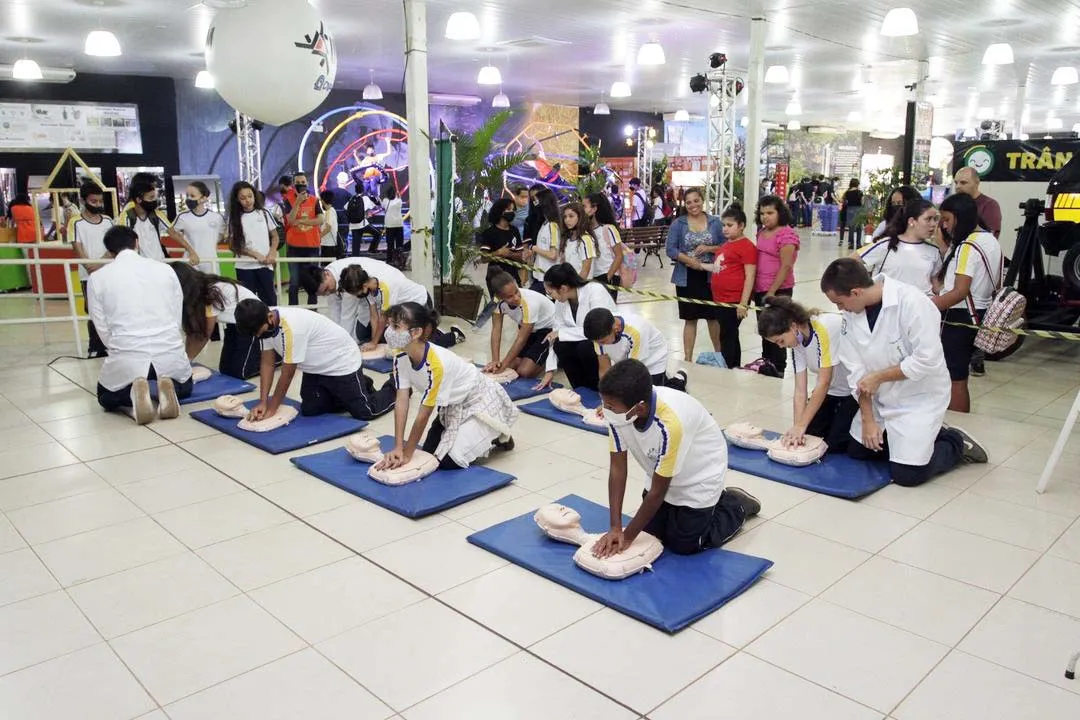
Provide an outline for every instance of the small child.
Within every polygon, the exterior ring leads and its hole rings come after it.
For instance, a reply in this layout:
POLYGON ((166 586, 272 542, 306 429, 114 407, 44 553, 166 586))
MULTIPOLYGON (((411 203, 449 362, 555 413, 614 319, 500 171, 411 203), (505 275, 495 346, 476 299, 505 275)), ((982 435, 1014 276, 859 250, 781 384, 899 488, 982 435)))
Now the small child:
POLYGON ((672 378, 667 375, 668 353, 667 341, 657 328, 639 316, 623 312, 616 316, 606 308, 594 308, 586 315, 583 328, 586 339, 593 341, 599 361, 599 377, 603 378, 612 365, 628 358, 642 361, 649 370, 654 385, 670 387, 685 392, 687 381, 686 371, 679 370, 672 378))
POLYGON ((720 427, 701 403, 688 394, 664 387, 653 387, 649 370, 640 361, 629 359, 615 364, 601 380, 599 389, 610 436, 610 457, 609 486, 611 529, 595 543, 593 554, 602 559, 627 549, 642 530, 658 538, 666 549, 678 554, 689 554, 725 544, 737 534, 747 519, 758 514, 761 506, 757 499, 739 488, 723 486, 727 467, 727 445, 720 427), (627 527, 622 527, 622 506, 626 486, 628 451, 649 476, 640 507, 627 527))
POLYGON ((737 368, 741 366, 741 345, 738 327, 746 316, 753 292, 756 274, 757 254, 756 245, 744 235, 747 221, 746 215, 738 204, 733 204, 722 213, 723 235, 728 241, 721 246, 715 257, 711 282, 713 301, 740 304, 737 308, 725 307, 719 309, 721 353, 728 368, 737 368))

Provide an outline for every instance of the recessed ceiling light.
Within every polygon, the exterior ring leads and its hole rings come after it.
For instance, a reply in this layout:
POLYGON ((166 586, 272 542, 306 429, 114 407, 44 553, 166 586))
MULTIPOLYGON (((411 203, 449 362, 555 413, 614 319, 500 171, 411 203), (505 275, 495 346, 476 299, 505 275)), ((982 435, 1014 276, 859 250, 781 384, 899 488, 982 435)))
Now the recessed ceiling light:
POLYGON ((247 0, 202 0, 201 4, 206 7, 213 9, 239 9, 245 7, 247 4, 247 0))
POLYGON ((1076 67, 1070 66, 1060 66, 1054 72, 1051 81, 1051 85, 1066 85, 1077 84, 1080 80, 1076 67))
POLYGON ((45 42, 44 38, 28 36, 8 36, 3 39, 8 42, 24 44, 39 44, 45 42))

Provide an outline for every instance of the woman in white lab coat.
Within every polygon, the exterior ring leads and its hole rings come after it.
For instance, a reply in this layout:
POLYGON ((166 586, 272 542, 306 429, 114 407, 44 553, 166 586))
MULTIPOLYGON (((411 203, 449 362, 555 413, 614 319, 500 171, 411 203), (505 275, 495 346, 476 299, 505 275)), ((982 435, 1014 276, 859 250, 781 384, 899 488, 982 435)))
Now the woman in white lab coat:
POLYGON ((617 312, 616 306, 610 295, 602 285, 584 280, 570 263, 560 263, 549 268, 544 275, 544 286, 546 293, 556 302, 555 327, 551 334, 552 350, 548 355, 546 371, 538 387, 543 388, 551 384, 554 372, 558 367, 562 367, 571 386, 597 390, 599 383, 599 363, 593 343, 585 338, 583 324, 590 310, 599 307, 608 308, 613 314, 617 312))
POLYGON ((963 462, 988 462, 985 450, 963 430, 942 425, 950 397, 950 380, 939 335, 939 313, 931 300, 914 287, 882 275, 872 278, 863 263, 853 258, 842 258, 830 264, 821 278, 821 290, 845 314, 838 355, 848 372, 850 386, 860 405, 852 426, 848 455, 861 460, 889 460, 893 482, 903 486, 917 486, 963 462))

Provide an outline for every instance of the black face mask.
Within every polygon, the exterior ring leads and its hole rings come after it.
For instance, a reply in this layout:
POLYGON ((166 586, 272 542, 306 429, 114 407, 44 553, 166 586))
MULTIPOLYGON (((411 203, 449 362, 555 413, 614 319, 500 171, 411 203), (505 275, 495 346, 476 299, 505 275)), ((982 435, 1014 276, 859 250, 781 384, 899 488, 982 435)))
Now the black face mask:
POLYGON ((301 194, 306 193, 308 188, 306 184, 299 184, 294 186, 297 194, 301 194))
POLYGON ((187 207, 190 211, 195 211, 199 206, 199 201, 191 199, 186 199, 185 203, 187 207))
POLYGON ((511 222, 515 219, 516 215, 514 212, 508 212, 503 213, 502 218, 507 222, 511 222))
POLYGON ((273 338, 277 336, 280 332, 280 326, 271 326, 268 330, 260 334, 258 337, 261 340, 268 340, 273 338))
POLYGON ((100 205, 96 205, 86 204, 85 208, 88 213, 94 215, 98 215, 102 213, 104 208, 100 205))
POLYGON ((153 214, 157 210, 158 206, 157 201, 140 201, 140 207, 148 214, 153 214))

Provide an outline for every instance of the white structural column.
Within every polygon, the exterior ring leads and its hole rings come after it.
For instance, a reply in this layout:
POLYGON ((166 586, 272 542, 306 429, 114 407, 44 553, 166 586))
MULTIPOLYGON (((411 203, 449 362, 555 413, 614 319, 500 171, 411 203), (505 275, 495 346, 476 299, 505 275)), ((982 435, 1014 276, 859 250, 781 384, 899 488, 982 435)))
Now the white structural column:
POLYGON ((261 152, 260 131, 251 117, 236 111, 235 116, 239 179, 250 183, 257 189, 262 190, 261 175, 261 152))
POLYGON ((428 75, 426 0, 405 0, 406 64, 406 113, 409 130, 409 210, 410 214, 412 278, 433 293, 433 230, 431 184, 431 146, 429 138, 428 75))
POLYGON ((747 79, 748 105, 748 124, 746 130, 746 146, 743 208, 750 215, 756 206, 759 194, 759 181, 763 143, 763 129, 765 60, 764 55, 766 32, 766 23, 763 15, 751 18, 750 51, 747 79))
POLYGON ((1013 128, 1012 139, 1019 140, 1021 135, 1024 131, 1023 127, 1024 123, 1024 109, 1026 102, 1026 77, 1021 79, 1017 88, 1015 114, 1013 128))

